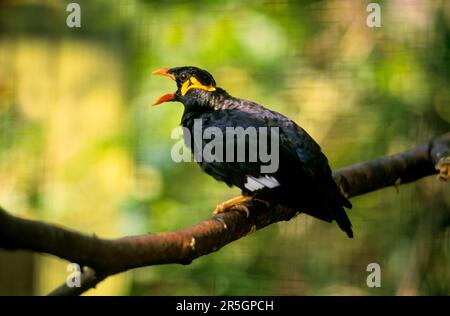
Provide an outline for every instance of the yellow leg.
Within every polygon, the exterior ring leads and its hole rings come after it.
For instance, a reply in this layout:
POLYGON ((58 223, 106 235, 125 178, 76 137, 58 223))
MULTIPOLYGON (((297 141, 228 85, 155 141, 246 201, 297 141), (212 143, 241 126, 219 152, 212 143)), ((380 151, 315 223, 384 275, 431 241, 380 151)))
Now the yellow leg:
POLYGON ((235 197, 217 205, 213 213, 215 215, 224 212, 232 210, 242 211, 246 213, 247 217, 249 216, 249 210, 246 206, 238 204, 249 201, 253 198, 251 197, 241 195, 239 196, 235 197))

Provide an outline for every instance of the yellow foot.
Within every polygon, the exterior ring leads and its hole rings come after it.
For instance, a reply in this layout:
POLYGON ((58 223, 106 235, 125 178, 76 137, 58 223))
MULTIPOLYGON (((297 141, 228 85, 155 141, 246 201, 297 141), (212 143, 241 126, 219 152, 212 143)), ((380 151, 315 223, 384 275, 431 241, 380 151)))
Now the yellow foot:
POLYGON ((450 179, 450 157, 444 157, 443 159, 442 157, 436 165, 436 169, 439 170, 438 179, 446 181, 449 179, 450 179))
POLYGON ((252 199, 251 197, 240 195, 217 205, 213 213, 215 215, 224 212, 234 210, 245 212, 248 218, 250 213, 248 207, 247 206, 239 204, 241 203, 249 201, 252 199))

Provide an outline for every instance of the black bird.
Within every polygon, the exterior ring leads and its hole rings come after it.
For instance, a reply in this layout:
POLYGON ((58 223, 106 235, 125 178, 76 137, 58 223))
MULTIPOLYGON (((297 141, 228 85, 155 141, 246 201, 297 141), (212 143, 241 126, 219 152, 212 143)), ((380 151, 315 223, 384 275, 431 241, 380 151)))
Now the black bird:
MULTIPOLYGON (((216 213, 247 200, 254 198, 270 203, 274 202, 328 222, 335 220, 341 229, 351 238, 353 237, 352 226, 343 207, 352 208, 350 201, 342 195, 334 180, 326 157, 322 152, 320 147, 307 132, 293 121, 279 113, 270 110, 256 103, 231 96, 224 90, 216 86, 216 82, 210 73, 197 67, 188 66, 184 67, 165 68, 154 71, 153 73, 170 77, 177 83, 177 91, 163 96, 156 100, 154 105, 169 101, 183 102, 184 108, 181 124, 190 131, 190 135, 185 135, 186 143, 194 153, 196 145, 192 135, 195 121, 200 119, 202 130, 211 127, 219 128, 226 135, 226 127, 255 127, 258 132, 260 127, 277 127, 279 135, 279 168, 272 174, 263 173, 261 168, 263 164, 261 160, 253 161, 209 161, 196 159, 202 169, 217 180, 224 182, 230 186, 238 186, 242 191, 242 195, 217 206, 216 213)), ((246 146, 249 145, 249 138, 245 137, 235 140, 236 143, 244 141, 246 146)), ((222 139, 223 151, 227 151, 226 140, 222 139)), ((201 150, 209 142, 202 141, 201 150)))

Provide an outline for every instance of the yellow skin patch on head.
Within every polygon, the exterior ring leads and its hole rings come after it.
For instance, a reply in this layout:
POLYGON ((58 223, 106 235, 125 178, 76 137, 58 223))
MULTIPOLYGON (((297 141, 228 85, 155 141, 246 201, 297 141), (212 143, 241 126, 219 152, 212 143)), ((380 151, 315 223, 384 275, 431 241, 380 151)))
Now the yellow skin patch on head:
POLYGON ((202 89, 208 91, 214 91, 217 89, 216 88, 210 85, 208 86, 202 84, 193 76, 192 76, 182 84, 181 90, 181 94, 184 95, 191 89, 195 88, 200 89, 202 89))

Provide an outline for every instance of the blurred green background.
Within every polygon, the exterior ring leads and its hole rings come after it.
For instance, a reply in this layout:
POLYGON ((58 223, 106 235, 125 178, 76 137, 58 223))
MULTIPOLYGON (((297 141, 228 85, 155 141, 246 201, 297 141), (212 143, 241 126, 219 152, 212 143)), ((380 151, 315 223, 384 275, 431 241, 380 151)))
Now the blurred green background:
MULTIPOLYGON (((261 103, 290 117, 302 126, 320 143, 332 166, 336 168, 405 150, 450 129, 450 1, 403 0, 380 1, 382 24, 381 28, 369 28, 366 23, 368 1, 139 1, 114 0, 76 1, 81 7, 81 28, 68 28, 66 24, 68 0, 10 1, 0 3, 0 204, 14 214, 46 221, 105 237, 113 237, 179 229, 192 225, 208 217, 216 204, 239 193, 205 175, 194 163, 174 163, 170 157, 172 129, 179 124, 183 108, 181 104, 171 103, 154 108, 149 107, 155 98, 175 89, 172 81, 150 75, 152 70, 164 67, 195 65, 210 70, 219 85, 233 95, 261 103)), ((348 239, 337 227, 302 215, 289 222, 276 224, 229 245, 216 253, 197 259, 190 266, 172 265, 141 268, 109 278, 87 294, 145 295, 450 295, 450 187, 430 177, 412 184, 385 189, 352 199, 354 208, 349 214, 354 226, 355 240, 348 239), (381 288, 368 288, 366 266, 373 262, 381 265, 381 288)), ((65 280, 67 263, 54 257, 26 252, 0 252, 0 294, 45 294, 65 280)))

